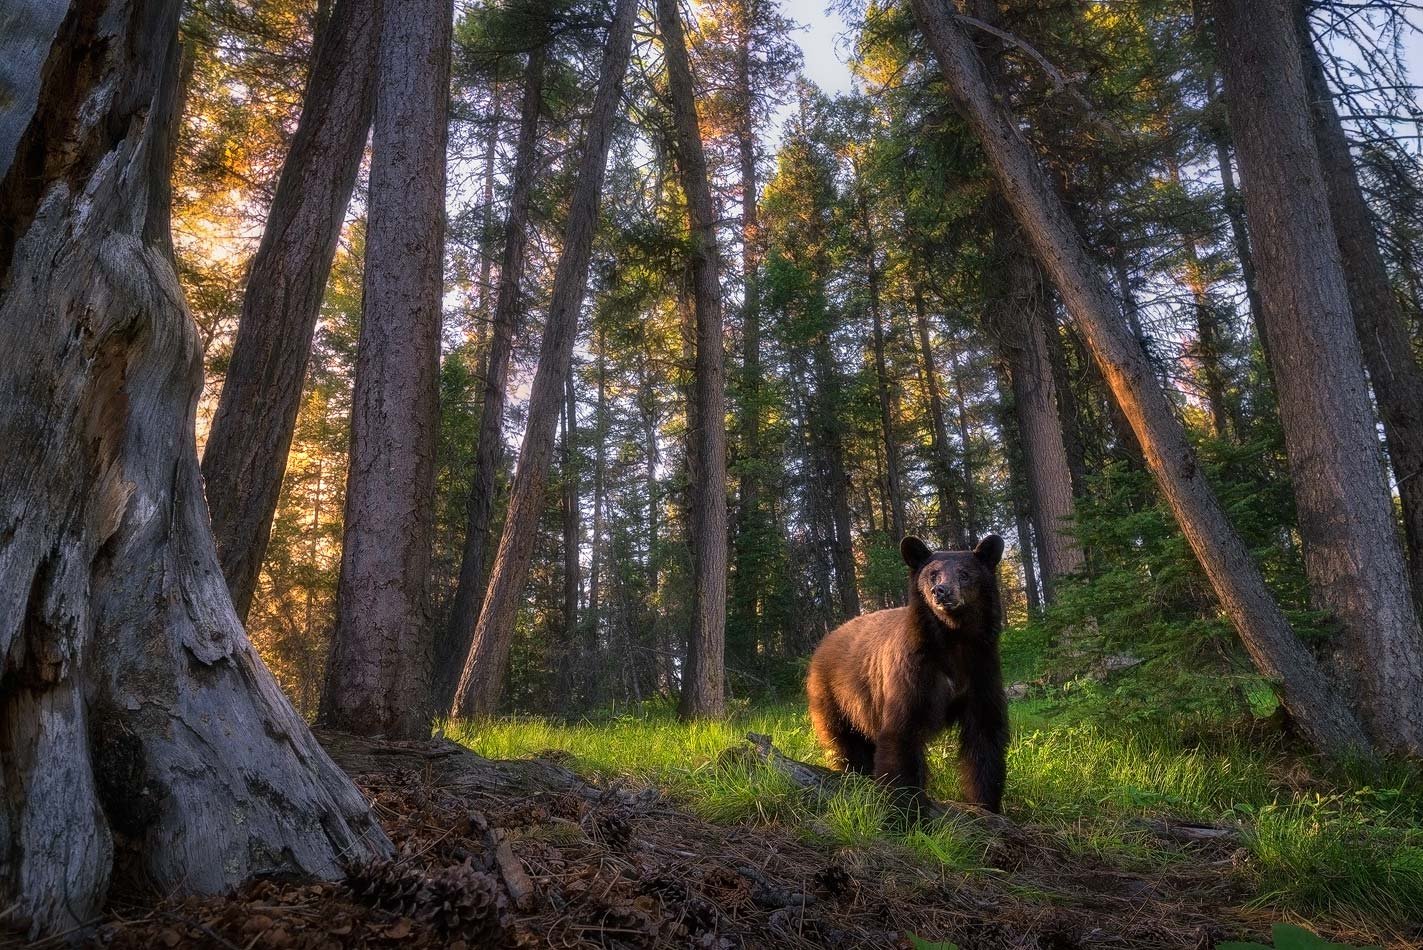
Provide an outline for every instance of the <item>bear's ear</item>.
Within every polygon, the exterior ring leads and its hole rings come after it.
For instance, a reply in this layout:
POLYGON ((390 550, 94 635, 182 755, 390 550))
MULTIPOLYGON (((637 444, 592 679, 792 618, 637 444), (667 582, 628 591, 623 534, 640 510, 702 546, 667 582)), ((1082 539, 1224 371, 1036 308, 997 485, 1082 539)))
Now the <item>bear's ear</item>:
POLYGON ((990 534, 979 541, 973 551, 974 555, 982 561, 990 568, 996 568, 1001 560, 1004 549, 1004 540, 996 534, 990 534))
POLYGON ((900 548, 901 555, 906 565, 913 571, 917 571, 932 558, 932 551, 925 542, 915 536, 907 536, 901 541, 900 548))

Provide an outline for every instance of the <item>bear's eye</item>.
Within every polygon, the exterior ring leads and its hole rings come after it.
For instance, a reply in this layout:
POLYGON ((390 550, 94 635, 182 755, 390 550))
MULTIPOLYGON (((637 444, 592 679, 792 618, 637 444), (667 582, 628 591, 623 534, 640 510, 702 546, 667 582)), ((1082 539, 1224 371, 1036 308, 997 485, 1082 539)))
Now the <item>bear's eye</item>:
POLYGON ((965 569, 960 569, 958 572, 958 580, 962 583, 966 583, 970 580, 969 572, 965 569))

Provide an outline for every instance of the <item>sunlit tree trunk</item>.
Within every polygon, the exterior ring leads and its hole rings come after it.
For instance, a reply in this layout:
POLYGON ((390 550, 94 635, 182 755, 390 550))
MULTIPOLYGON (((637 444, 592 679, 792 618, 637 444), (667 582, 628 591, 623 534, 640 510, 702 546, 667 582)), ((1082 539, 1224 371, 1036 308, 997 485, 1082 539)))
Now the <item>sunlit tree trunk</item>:
POLYGON ((261 241, 249 270, 236 337, 201 464, 219 557, 239 617, 246 619, 267 546, 299 409, 313 337, 342 226, 363 155, 371 122, 377 45, 376 0, 337 0, 319 31, 300 119, 281 173, 261 241))
POLYGON ((524 593, 538 518, 544 502, 544 491, 564 385, 577 332, 578 316, 587 285, 587 276, 615 110, 619 104, 637 11, 634 0, 619 0, 605 46, 594 104, 585 124, 585 135, 541 348, 529 404, 528 419, 505 522, 490 581, 453 702, 452 715, 457 717, 488 716, 496 710, 505 675, 516 615, 524 593))
MULTIPOLYGON (((1286 450, 1289 459, 1306 569, 1314 597, 1341 625, 1333 658, 1336 671, 1358 701, 1375 742, 1388 749, 1423 754, 1423 645, 1389 492, 1381 466, 1359 335, 1374 335, 1370 347, 1379 343, 1388 318, 1372 310, 1356 324, 1340 250, 1341 237, 1353 250, 1349 263, 1366 268, 1372 226, 1363 208, 1342 233, 1331 220, 1330 185, 1336 209, 1345 214, 1340 177, 1351 174, 1346 144, 1335 161, 1346 166, 1330 177, 1323 168, 1310 119, 1302 48, 1293 18, 1295 0, 1213 0, 1214 13, 1249 218, 1254 225, 1256 261, 1286 450)), ((1393 397, 1402 367, 1381 368, 1375 382, 1393 397)), ((1360 305, 1386 305, 1363 287, 1366 274, 1354 273, 1360 305)), ((1420 405, 1403 406, 1395 421, 1418 423, 1420 405)))
POLYGON ((1352 711, 1296 636, 1271 595, 1247 547, 1234 530, 1205 478, 1184 433, 1138 342, 1117 314, 1116 304, 1096 268, 1082 238, 1011 115, 992 94, 973 43, 941 0, 911 0, 913 11, 963 115, 983 147, 993 173, 1037 256, 1053 279, 1142 446, 1146 462, 1258 668, 1274 683, 1304 734, 1320 749, 1341 755, 1370 749, 1371 744, 1352 711))
POLYGON ((0 653, 6 673, 0 685, 0 929, 31 937, 71 935, 97 915, 111 881, 161 892, 223 892, 258 871, 340 876, 343 862, 386 854, 390 846, 352 783, 326 756, 256 655, 233 609, 214 546, 196 455, 193 421, 202 377, 199 338, 176 277, 168 221, 170 137, 177 107, 178 1, 58 3, 56 20, 34 33, 0 32, 0 56, 22 61, 29 43, 37 61, 5 113, 0 149, 0 426, 0 653))
POLYGON ((725 704, 725 642, 727 541, 725 393, 723 322, 716 229, 718 214, 711 190, 696 109, 696 89, 688 60, 680 7, 678 0, 657 0, 656 9, 667 72, 675 139, 676 161, 688 207, 690 239, 690 266, 695 318, 695 376, 693 384, 696 407, 689 459, 692 498, 691 543, 694 570, 691 625, 679 712, 683 718, 722 715, 725 704))
POLYGON ((538 129, 542 106, 546 51, 540 44, 529 53, 514 166, 511 172, 512 187, 504 231, 504 240, 490 341, 485 356, 484 388, 461 565, 452 610, 436 649, 434 709, 448 709, 468 651, 485 593, 487 551, 496 491, 496 478, 504 447, 503 425, 514 336, 519 322, 521 287, 528 241, 529 219, 536 168, 538 129))
POLYGON ((1350 306, 1365 365, 1384 427, 1390 461, 1400 497, 1415 603, 1423 603, 1423 373, 1410 340, 1406 321, 1378 245, 1374 222, 1361 190, 1349 146, 1319 56, 1309 32, 1303 5, 1298 5, 1298 27, 1308 93, 1313 111, 1313 131, 1323 170, 1326 195, 1342 258, 1350 306))
POLYGON ((452 16, 450 0, 408 0, 384 6, 381 18, 361 323, 351 414, 352 432, 335 632, 319 719, 326 725, 362 734, 417 738, 428 735, 431 712, 428 701, 433 644, 429 634, 426 595, 431 553, 443 276, 445 153, 452 16))

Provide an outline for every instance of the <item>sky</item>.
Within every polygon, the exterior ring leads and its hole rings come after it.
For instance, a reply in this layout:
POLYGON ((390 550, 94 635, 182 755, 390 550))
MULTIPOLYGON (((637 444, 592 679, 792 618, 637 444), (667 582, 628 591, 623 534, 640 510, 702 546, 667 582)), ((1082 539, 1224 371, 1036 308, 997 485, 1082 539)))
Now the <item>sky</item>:
MULTIPOLYGON (((838 14, 826 8, 826 0, 782 0, 782 8, 785 14, 805 27, 794 36, 803 51, 805 75, 828 94, 846 93, 851 90, 852 78, 846 63, 845 41, 848 28, 838 14)), ((1423 77, 1423 35, 1415 31, 1404 40, 1404 59, 1408 66, 1410 81, 1419 82, 1423 77)))
POLYGON ((785 14, 806 27, 795 36, 804 54, 804 74, 828 94, 845 93, 851 90, 851 74, 845 63, 844 38, 848 28, 839 15, 826 9, 825 0, 783 0, 782 9, 785 14))

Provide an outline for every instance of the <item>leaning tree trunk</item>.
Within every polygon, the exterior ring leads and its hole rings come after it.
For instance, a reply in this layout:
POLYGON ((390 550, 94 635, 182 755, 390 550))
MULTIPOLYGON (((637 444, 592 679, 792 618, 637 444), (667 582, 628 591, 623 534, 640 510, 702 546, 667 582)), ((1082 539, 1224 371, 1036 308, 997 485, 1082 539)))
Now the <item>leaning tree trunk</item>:
MULTIPOLYGON (((257 657, 231 605, 213 545, 193 436, 201 369, 199 338, 175 274, 168 222, 169 143, 177 96, 179 0, 142 4, 113 0, 64 6, 8 119, 20 127, 0 165, 0 366, 0 435, 7 456, 0 472, 0 843, 0 928, 36 937, 70 932, 99 912, 111 878, 162 891, 219 892, 260 871, 338 876, 343 862, 388 853, 389 844, 349 779, 331 763, 257 657)), ((10 58, 24 35, 0 33, 0 54, 10 58)))
POLYGON ((527 422, 505 524, 487 592, 450 712, 455 717, 489 716, 496 710, 507 664, 516 616, 524 592, 538 519, 544 503, 544 493, 566 373, 572 357, 579 311, 586 288, 588 270, 614 116, 629 58, 638 5, 632 0, 619 0, 605 47, 594 104, 585 126, 585 139, 559 260, 535 378, 532 387, 527 422))
POLYGON ((320 713, 323 724, 361 734, 413 738, 428 735, 430 712, 427 702, 431 661, 425 588, 431 555, 443 271, 446 116, 448 107, 452 10, 449 0, 410 0, 383 5, 360 331, 351 416, 352 435, 334 641, 320 713))
POLYGON ((203 454, 202 469, 219 557, 239 618, 247 617, 267 545, 300 403, 312 341, 332 263, 369 131, 374 88, 377 30, 375 0, 338 0, 319 34, 300 119, 283 167, 261 242, 250 266, 237 334, 218 405, 203 454))
POLYGON ((689 461, 693 508, 691 521, 694 576, 690 630, 679 713, 682 718, 722 715, 725 708, 725 640, 727 541, 725 394, 723 322, 719 276, 720 258, 716 239, 717 211, 710 185, 696 109, 696 93, 688 59, 679 0, 657 0, 656 8, 668 78, 677 165, 688 207, 690 268, 695 314, 695 426, 691 435, 689 461))
POLYGON ((1058 581, 1083 569, 1084 555, 1071 526, 1074 507, 1073 487, 1055 381, 1048 352, 1046 289, 1036 264, 1020 246, 1020 238, 1004 233, 999 238, 1008 258, 1001 263, 1010 287, 997 307, 997 331, 1009 374, 1032 519, 1037 529, 1043 596, 1048 603, 1055 601, 1058 581))
POLYGON ((1298 7, 1299 31, 1305 74, 1314 120, 1313 133, 1320 157, 1331 216, 1343 261, 1351 311, 1363 356, 1384 427, 1388 452, 1400 496, 1415 604, 1423 604, 1423 369, 1415 356, 1406 321, 1378 245, 1374 221, 1361 190, 1349 146, 1319 56, 1308 29, 1303 6, 1298 7))
MULTIPOLYGON (((1322 184, 1327 184, 1310 124, 1301 46, 1292 20, 1293 0, 1214 0, 1214 10, 1249 219, 1254 225, 1256 259, 1284 439, 1291 470, 1306 571, 1316 601, 1341 625, 1332 661, 1357 701, 1376 744, 1392 750, 1423 753, 1423 644, 1385 476, 1379 462, 1375 420, 1337 235, 1322 184)), ((1358 325, 1365 335, 1379 333, 1378 314, 1368 315, 1358 325)), ((1380 366, 1381 395, 1399 378, 1380 366)), ((1418 405, 1402 408, 1417 419, 1418 405)))
POLYGON ((1012 116, 992 94, 976 50, 942 0, 911 0, 913 10, 963 114, 981 144, 1003 193, 1092 350, 1115 397, 1141 444, 1146 462, 1258 668, 1274 684, 1305 735, 1320 749, 1340 755, 1369 751, 1371 744, 1350 708, 1297 637, 1271 595, 1247 547, 1235 531, 1209 485, 1137 339, 1114 312, 1117 306, 1094 264, 1085 243, 1012 116))
POLYGON ((522 279, 528 239, 528 227, 536 166, 538 127, 542 105, 546 50, 541 44, 529 52, 515 161, 511 174, 513 186, 504 231, 504 243, 491 339, 485 362, 484 391, 468 509, 467 526, 455 598, 448 622, 436 649, 434 709, 448 710, 470 645, 485 593, 486 555, 495 495, 496 476, 503 450, 503 425, 514 336, 518 325, 522 279))

